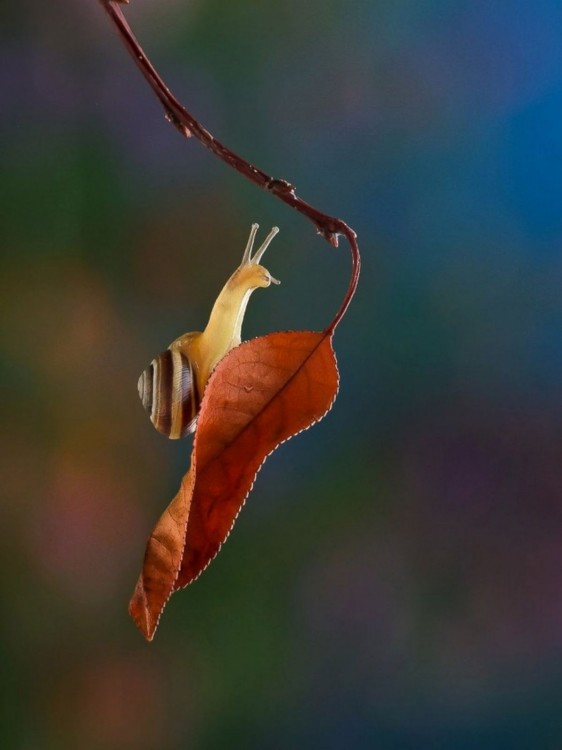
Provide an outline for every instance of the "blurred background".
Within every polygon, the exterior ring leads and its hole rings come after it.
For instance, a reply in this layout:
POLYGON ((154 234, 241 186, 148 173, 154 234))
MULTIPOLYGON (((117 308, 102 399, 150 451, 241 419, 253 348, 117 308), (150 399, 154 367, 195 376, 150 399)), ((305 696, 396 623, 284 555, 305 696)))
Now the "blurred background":
POLYGON ((322 328, 330 320, 346 288, 350 265, 347 249, 333 250, 303 219, 226 168, 194 141, 184 141, 170 125, 95 0, 4 0, 0 9, 1 257, 0 283, 2 396, 0 746, 20 750, 132 750, 492 748, 562 748, 562 337, 562 7, 557 0, 497 2, 482 0, 318 0, 265 3, 254 0, 133 0, 126 15, 169 86, 216 136, 270 174, 294 182, 300 196, 357 229, 364 267, 357 295, 335 338, 342 392, 326 420, 282 447, 268 460, 226 546, 199 581, 170 600, 153 644, 145 644, 126 612, 151 527, 174 494, 189 461, 190 441, 168 443, 152 428, 137 398, 137 377, 150 360, 180 334, 203 327, 217 293, 239 262, 252 221, 282 229, 268 253, 268 267, 283 285, 253 295, 245 323, 245 338, 277 330, 322 328))

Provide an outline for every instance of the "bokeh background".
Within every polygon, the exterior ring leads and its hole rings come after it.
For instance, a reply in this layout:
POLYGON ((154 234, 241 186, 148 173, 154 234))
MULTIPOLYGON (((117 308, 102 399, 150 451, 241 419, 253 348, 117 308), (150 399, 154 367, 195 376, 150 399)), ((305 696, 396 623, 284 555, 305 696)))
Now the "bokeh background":
POLYGON ((188 462, 190 442, 168 443, 153 430, 137 400, 136 379, 149 360, 179 334, 202 327, 219 289, 239 262, 251 221, 283 230, 268 252, 268 266, 283 284, 252 297, 244 332, 247 338, 274 330, 320 328, 332 317, 346 286, 350 265, 347 249, 330 249, 304 220, 221 165, 195 141, 183 141, 166 120, 95 0, 5 0, 0 7, 0 161, 2 454, 0 574, 2 605, 0 652, 1 712, 0 747, 27 750, 133 750, 477 748, 562 748, 562 255, 562 7, 558 0, 315 0, 266 3, 255 0, 133 0, 126 15, 171 88, 212 132, 266 171, 295 183, 301 197, 349 222, 359 234, 364 266, 358 294, 336 336, 342 389, 332 412, 322 423, 280 448, 267 462, 228 542, 202 579, 170 601, 153 644, 145 644, 126 612, 151 526, 174 494, 188 462))

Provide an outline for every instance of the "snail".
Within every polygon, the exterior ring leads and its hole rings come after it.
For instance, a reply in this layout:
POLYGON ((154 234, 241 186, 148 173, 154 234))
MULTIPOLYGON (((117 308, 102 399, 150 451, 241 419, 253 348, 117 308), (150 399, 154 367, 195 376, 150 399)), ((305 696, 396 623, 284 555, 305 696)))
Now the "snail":
POLYGON ((265 251, 280 229, 273 227, 263 243, 252 256, 253 246, 259 225, 253 223, 241 263, 228 280, 214 303, 205 331, 187 333, 172 342, 166 351, 154 358, 141 375, 138 382, 138 392, 143 405, 157 430, 172 439, 184 437, 195 429, 200 403, 210 374, 222 358, 232 349, 241 343, 241 327, 248 302, 252 292, 259 287, 264 288, 280 283, 259 263, 265 251))

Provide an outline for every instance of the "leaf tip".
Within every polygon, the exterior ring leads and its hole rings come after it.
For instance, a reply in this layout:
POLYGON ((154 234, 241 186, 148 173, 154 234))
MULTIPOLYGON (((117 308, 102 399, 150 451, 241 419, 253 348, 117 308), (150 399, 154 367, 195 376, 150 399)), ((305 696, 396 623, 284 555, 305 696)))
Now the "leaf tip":
POLYGON ((148 641, 152 641, 158 624, 158 619, 155 619, 151 614, 147 599, 146 592, 143 583, 142 574, 138 580, 129 604, 128 612, 137 627, 148 641))

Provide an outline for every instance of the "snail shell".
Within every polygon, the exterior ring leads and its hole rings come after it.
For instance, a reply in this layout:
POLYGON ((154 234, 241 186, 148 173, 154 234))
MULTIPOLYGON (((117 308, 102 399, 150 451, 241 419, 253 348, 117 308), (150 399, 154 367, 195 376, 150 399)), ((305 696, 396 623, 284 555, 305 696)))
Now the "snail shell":
POLYGON ((179 351, 168 349, 153 359, 141 375, 138 382, 138 391, 143 405, 157 430, 171 439, 181 438, 195 430, 199 401, 191 364, 185 354, 179 351))

